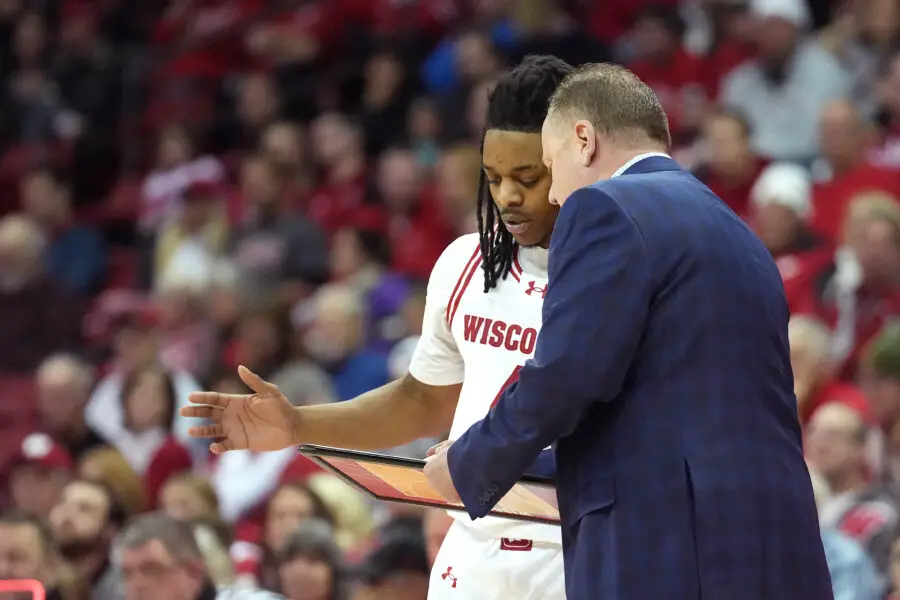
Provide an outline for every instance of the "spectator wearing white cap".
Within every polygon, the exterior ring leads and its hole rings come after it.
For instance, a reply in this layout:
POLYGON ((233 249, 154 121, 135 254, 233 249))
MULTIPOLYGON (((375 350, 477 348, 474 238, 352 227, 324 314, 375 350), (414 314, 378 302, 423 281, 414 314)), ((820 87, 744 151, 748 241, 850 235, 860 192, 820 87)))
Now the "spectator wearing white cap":
POLYGON ((807 228, 807 222, 812 214, 812 185, 808 171, 799 165, 784 162, 771 164, 763 170, 750 193, 750 220, 755 230, 774 257, 785 282, 797 277, 802 270, 805 255, 821 247, 821 241, 807 228))
POLYGON ((759 52, 758 57, 737 68, 724 81, 720 100, 727 108, 738 110, 746 116, 753 132, 752 142, 755 150, 770 159, 808 162, 816 156, 818 142, 817 133, 819 115, 827 101, 849 96, 852 90, 852 80, 833 56, 807 35, 810 19, 809 10, 804 0, 750 0, 750 11, 757 21, 756 42, 759 52))

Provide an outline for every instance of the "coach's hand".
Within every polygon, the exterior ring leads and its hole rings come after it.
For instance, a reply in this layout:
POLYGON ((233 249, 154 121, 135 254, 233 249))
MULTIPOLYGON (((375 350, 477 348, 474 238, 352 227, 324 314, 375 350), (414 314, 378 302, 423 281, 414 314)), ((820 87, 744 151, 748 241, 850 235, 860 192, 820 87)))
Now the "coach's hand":
POLYGON ((451 477, 448 461, 448 452, 452 444, 452 441, 445 441, 432 447, 429 451, 423 471, 431 486, 447 501, 456 503, 460 502, 460 498, 456 490, 451 477))
POLYGON ((182 407, 180 414, 185 417, 210 419, 212 424, 189 428, 189 435, 198 438, 215 438, 209 447, 213 453, 219 454, 232 450, 274 451, 295 445, 299 413, 275 385, 267 382, 245 367, 239 366, 238 373, 243 382, 256 393, 246 395, 211 392, 195 392, 188 397, 193 406, 182 407))

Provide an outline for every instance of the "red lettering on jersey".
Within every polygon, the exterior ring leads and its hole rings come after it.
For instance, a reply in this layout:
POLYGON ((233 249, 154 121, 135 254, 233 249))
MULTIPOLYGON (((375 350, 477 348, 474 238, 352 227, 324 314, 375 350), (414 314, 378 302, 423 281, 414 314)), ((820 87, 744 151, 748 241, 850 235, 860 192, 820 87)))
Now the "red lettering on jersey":
POLYGON ((536 286, 536 281, 528 281, 528 287, 525 293, 530 296, 536 293, 540 293, 541 297, 545 298, 547 286, 541 287, 536 286))
POLYGON ((535 328, 526 328, 523 332, 519 345, 519 349, 523 354, 530 355, 534 350, 538 333, 535 328))
POLYGON ((503 393, 507 387, 518 380, 519 372, 522 367, 517 365, 510 375, 501 387, 498 392, 491 404, 492 409, 497 403, 500 397, 503 393))
POLYGON ((504 341, 504 346, 507 350, 514 351, 518 349, 520 342, 520 338, 522 330, 521 326, 514 324, 507 327, 506 335, 504 341))
POLYGON ((528 356, 533 352, 538 334, 537 329, 516 324, 509 324, 504 321, 469 315, 464 315, 463 337, 466 341, 503 349, 514 352, 520 352, 528 356))
POLYGON ((493 322, 491 319, 486 319, 484 328, 483 328, 481 337, 478 342, 483 345, 487 344, 488 336, 491 330, 491 326, 493 322))
POLYGON ((488 344, 493 347, 498 348, 502 345, 506 333, 507 325, 504 321, 495 320, 491 328, 491 334, 488 340, 488 344))
POLYGON ((533 547, 533 541, 526 539, 518 539, 502 538, 500 549, 510 551, 531 551, 533 547))
POLYGON ((464 325, 463 336, 466 341, 475 342, 481 328, 485 320, 483 317, 478 317, 471 315, 464 315, 464 325))

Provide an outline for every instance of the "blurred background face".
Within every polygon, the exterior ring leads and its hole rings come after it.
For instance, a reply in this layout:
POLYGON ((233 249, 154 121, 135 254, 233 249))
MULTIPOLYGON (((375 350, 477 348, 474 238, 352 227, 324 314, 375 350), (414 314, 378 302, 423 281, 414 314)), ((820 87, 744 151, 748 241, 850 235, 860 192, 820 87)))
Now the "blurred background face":
POLYGON ((282 563, 279 567, 278 571, 281 584, 281 591, 288 600, 327 600, 330 596, 334 583, 334 575, 330 566, 325 562, 314 557, 301 555, 282 563))
POLYGON ((861 381, 861 389, 869 400, 876 418, 885 430, 890 430, 900 419, 900 381, 887 377, 880 376, 873 372, 871 368, 865 362, 862 366, 861 381))
POLYGON ((277 100, 276 90, 273 83, 269 77, 264 75, 253 75, 247 77, 242 83, 238 97, 237 107, 238 113, 244 123, 251 126, 261 126, 274 116, 277 100))
POLYGON ((136 548, 124 548, 121 554, 121 566, 122 576, 125 586, 125 600, 195 600, 203 580, 202 566, 186 563, 173 557, 160 540, 152 540, 143 546, 136 548))
POLYGON ((367 258, 357 233, 351 229, 342 229, 335 233, 332 243, 330 258, 331 272, 334 278, 339 280, 353 275, 366 265, 367 258))
POLYGON ((769 250, 774 253, 780 252, 788 248, 796 237, 802 223, 794 211, 787 207, 773 203, 753 206, 751 216, 754 228, 757 234, 769 250))
POLYGON ((157 167, 164 169, 170 169, 185 163, 191 159, 192 151, 191 145, 187 135, 183 128, 176 126, 171 126, 164 131, 160 139, 157 151, 157 167))
POLYGON ((38 13, 29 13, 19 19, 14 33, 13 44, 13 50, 18 60, 25 65, 34 65, 39 64, 46 48, 46 30, 44 21, 38 13))
POLYGON ((360 147, 357 133, 348 121, 343 116, 332 113, 326 113, 315 120, 311 129, 312 147, 316 160, 325 168, 332 167, 343 159, 348 154, 357 152, 360 147))
POLYGON ((793 52, 800 35, 799 29, 788 21, 777 17, 766 17, 759 20, 756 25, 755 41, 761 60, 773 66, 782 64, 793 52))
POLYGON ((237 328, 237 342, 241 363, 252 369, 257 366, 262 367, 268 364, 280 349, 280 338, 274 323, 269 319, 260 315, 252 315, 242 319, 237 328))
POLYGON ((669 56, 677 47, 678 41, 667 28, 663 22, 656 18, 641 18, 634 28, 634 39, 638 55, 648 60, 659 60, 669 56))
POLYGON ((383 200, 390 210, 397 213, 405 213, 417 205, 419 201, 424 179, 424 174, 414 153, 408 151, 392 150, 386 152, 381 158, 378 170, 378 187, 383 200))
POLYGON ((208 516, 214 512, 214 507, 209 506, 201 494, 185 481, 177 480, 171 480, 164 487, 161 493, 160 502, 163 512, 173 519, 187 523, 204 516, 208 516))
POLYGON ((265 154, 277 167, 285 177, 296 176, 298 170, 302 167, 305 158, 301 131, 296 127, 287 123, 278 123, 268 128, 264 133, 261 144, 265 154))
POLYGON ((822 155, 833 166, 839 168, 857 163, 865 145, 865 128, 858 112, 854 106, 845 102, 839 102, 828 106, 823 112, 820 124, 820 144, 822 155))
POLYGON ((26 464, 14 469, 10 477, 10 490, 14 506, 21 511, 41 517, 47 517, 58 503, 69 480, 69 476, 67 472, 61 470, 48 468, 33 464, 26 464))
POLYGON ((62 202, 62 191, 54 180, 49 174, 42 172, 35 172, 26 177, 22 182, 20 193, 22 203, 25 210, 31 217, 43 225, 48 226, 53 225, 59 215, 62 202))
POLYGON ((314 316, 304 335, 304 344, 312 357, 323 364, 334 364, 348 357, 357 349, 360 339, 362 324, 360 315, 348 314, 346 308, 324 300, 316 302, 314 316))
POLYGON ((270 551, 277 552, 282 548, 289 535, 296 530, 302 522, 314 516, 315 508, 314 501, 307 492, 299 488, 283 487, 273 496, 268 506, 266 518, 265 535, 266 544, 270 551))
POLYGON ((832 411, 820 410, 814 416, 807 429, 805 448, 808 459, 826 479, 839 477, 849 471, 861 467, 864 456, 864 442, 858 438, 861 426, 858 418, 843 411, 832 411))
POLYGON ((884 43, 893 39, 900 28, 900 8, 895 0, 863 0, 856 9, 860 19, 860 26, 865 35, 874 41, 884 43))
POLYGON ((39 373, 37 384, 38 398, 38 406, 42 424, 50 433, 61 434, 69 430, 72 425, 82 422, 82 413, 89 397, 90 390, 86 388, 86 381, 82 381, 79 373, 65 366, 52 366, 39 373))
POLYGON ((876 284, 887 284, 897 280, 897 275, 900 271, 900 234, 891 222, 884 220, 877 220, 873 219, 864 224, 860 231, 860 235, 855 237, 851 242, 851 247, 859 263, 864 275, 864 280, 876 284))
POLYGON ((707 163, 715 172, 730 173, 743 166, 745 161, 751 154, 749 144, 749 139, 741 124, 734 119, 724 116, 714 116, 708 120, 703 128, 702 137, 707 155, 707 163))
POLYGON ((79 556, 102 549, 106 542, 105 536, 110 507, 109 499, 102 488, 85 482, 71 482, 64 491, 62 499, 50 514, 50 523, 61 552, 68 557, 79 556))
POLYGON ((166 426, 167 403, 165 378, 160 372, 146 371, 140 375, 133 389, 125 400, 125 407, 128 423, 132 429, 139 432, 166 426))
POLYGON ((280 191, 280 184, 277 175, 271 165, 267 161, 256 159, 250 159, 244 163, 241 173, 241 189, 247 201, 252 205, 258 207, 273 207, 277 205, 280 191))
POLYGON ((51 557, 47 556, 47 552, 37 527, 28 523, 0 524, 0 580, 33 579, 40 581, 46 586, 52 585, 52 572, 51 557))
POLYGON ((130 371, 145 366, 149 366, 155 363, 158 356, 157 332, 149 328, 128 326, 120 330, 116 337, 115 344, 116 355, 125 371, 130 371))

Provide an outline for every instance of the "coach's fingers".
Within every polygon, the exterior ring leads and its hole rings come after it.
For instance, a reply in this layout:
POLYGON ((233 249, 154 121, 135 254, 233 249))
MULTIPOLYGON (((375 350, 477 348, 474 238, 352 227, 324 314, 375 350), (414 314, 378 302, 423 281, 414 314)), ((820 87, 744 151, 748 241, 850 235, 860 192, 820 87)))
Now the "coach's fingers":
POLYGON ((238 367, 238 373, 243 382, 255 392, 260 395, 277 395, 281 393, 276 386, 264 380, 258 375, 246 367, 242 365, 238 367))
POLYGON ((179 410, 179 414, 184 417, 219 420, 225 412, 220 408, 204 405, 202 406, 187 406, 183 407, 179 410))
POLYGON ((235 449, 235 444, 230 438, 224 438, 210 444, 210 451, 215 454, 222 454, 228 451, 235 449))
POLYGON ((232 400, 242 398, 242 395, 230 394, 224 394, 216 392, 192 392, 188 398, 189 402, 193 404, 212 406, 220 408, 225 408, 232 400))
POLYGON ((196 426, 188 428, 188 435, 195 438, 221 438, 225 436, 225 431, 223 426, 219 424, 214 424, 210 425, 196 426))
POLYGON ((426 452, 426 457, 430 457, 434 455, 445 447, 452 443, 450 440, 446 440, 434 445, 426 452))

